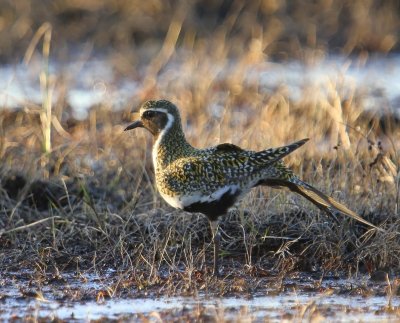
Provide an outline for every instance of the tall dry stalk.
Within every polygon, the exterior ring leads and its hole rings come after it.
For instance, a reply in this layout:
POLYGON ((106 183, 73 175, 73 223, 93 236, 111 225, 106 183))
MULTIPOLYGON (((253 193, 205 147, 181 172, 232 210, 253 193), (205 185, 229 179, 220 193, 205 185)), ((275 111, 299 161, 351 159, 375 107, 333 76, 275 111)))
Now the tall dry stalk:
POLYGON ((40 117, 43 136, 43 141, 42 145, 43 149, 43 155, 41 161, 41 165, 44 170, 45 177, 47 178, 49 174, 46 169, 49 159, 49 155, 52 149, 51 144, 51 134, 52 112, 52 102, 53 88, 51 84, 49 69, 49 62, 52 28, 51 24, 46 22, 47 23, 42 24, 35 34, 26 52, 23 63, 28 64, 39 41, 43 37, 42 55, 43 61, 42 70, 40 74, 40 84, 42 96, 42 108, 40 112, 40 117))

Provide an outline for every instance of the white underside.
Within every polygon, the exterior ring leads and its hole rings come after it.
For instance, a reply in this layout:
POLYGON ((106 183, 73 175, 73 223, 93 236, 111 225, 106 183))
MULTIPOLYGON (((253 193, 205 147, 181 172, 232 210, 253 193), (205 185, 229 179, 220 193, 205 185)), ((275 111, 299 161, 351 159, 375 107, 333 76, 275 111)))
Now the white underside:
POLYGON ((161 194, 165 201, 170 205, 176 208, 183 209, 195 203, 208 203, 219 200, 226 192, 230 191, 231 194, 234 194, 238 191, 239 187, 238 185, 231 185, 229 186, 225 186, 219 189, 208 195, 204 195, 203 193, 199 192, 195 192, 190 194, 177 196, 172 197, 162 193, 161 194))

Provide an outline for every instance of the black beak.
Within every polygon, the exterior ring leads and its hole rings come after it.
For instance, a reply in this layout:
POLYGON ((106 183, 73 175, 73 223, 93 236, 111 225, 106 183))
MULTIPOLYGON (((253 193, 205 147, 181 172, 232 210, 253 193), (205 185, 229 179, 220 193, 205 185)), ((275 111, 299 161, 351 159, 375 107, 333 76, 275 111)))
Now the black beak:
POLYGON ((134 129, 140 127, 144 127, 144 126, 141 120, 138 120, 136 121, 125 128, 124 131, 126 131, 134 129))

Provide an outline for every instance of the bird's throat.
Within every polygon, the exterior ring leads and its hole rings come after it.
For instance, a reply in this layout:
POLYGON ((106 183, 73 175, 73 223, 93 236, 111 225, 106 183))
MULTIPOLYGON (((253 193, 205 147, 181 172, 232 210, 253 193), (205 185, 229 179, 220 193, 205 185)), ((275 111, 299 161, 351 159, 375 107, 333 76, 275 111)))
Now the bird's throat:
POLYGON ((195 149, 188 143, 181 128, 181 127, 173 125, 169 128, 166 128, 161 131, 156 138, 153 148, 152 154, 153 158, 153 164, 156 171, 161 168, 164 168, 177 159, 191 155, 195 149))

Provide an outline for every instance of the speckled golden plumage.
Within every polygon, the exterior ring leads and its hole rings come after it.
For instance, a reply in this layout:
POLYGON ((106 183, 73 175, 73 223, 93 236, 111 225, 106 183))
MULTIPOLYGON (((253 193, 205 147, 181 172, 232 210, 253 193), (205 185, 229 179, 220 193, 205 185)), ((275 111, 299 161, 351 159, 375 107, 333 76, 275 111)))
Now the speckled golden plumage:
MULTIPOLYGON (((163 197, 170 205, 191 212, 200 212, 206 215, 212 222, 217 220, 219 216, 225 214, 229 208, 241 197, 254 187, 260 185, 276 187, 286 187, 308 199, 320 208, 334 215, 339 212, 353 218, 370 226, 374 226, 344 206, 298 178, 293 172, 284 165, 281 159, 304 144, 309 139, 304 139, 289 145, 277 148, 273 148, 257 152, 244 150, 237 146, 230 144, 221 144, 212 148, 200 149, 192 147, 186 140, 182 129, 179 111, 171 102, 164 100, 146 102, 140 109, 140 119, 126 128, 126 130, 143 127, 149 130, 156 138, 152 153, 157 187, 163 197)), ((218 271, 217 258, 215 254, 215 271, 218 271)), ((216 230, 217 226, 211 225, 216 230)))
POLYGON ((274 149, 269 149, 261 152, 245 151, 235 147, 228 147, 222 145, 209 149, 193 149, 187 156, 183 156, 170 163, 165 163, 165 167, 157 169, 156 176, 157 187, 163 193, 176 195, 185 194, 189 194, 192 192, 200 192, 205 195, 209 194, 216 190, 228 185, 238 185, 241 190, 248 190, 255 185, 260 180, 267 177, 280 178, 288 177, 293 175, 283 164, 276 162, 295 149, 304 144, 307 140, 303 140, 291 145, 274 149))

